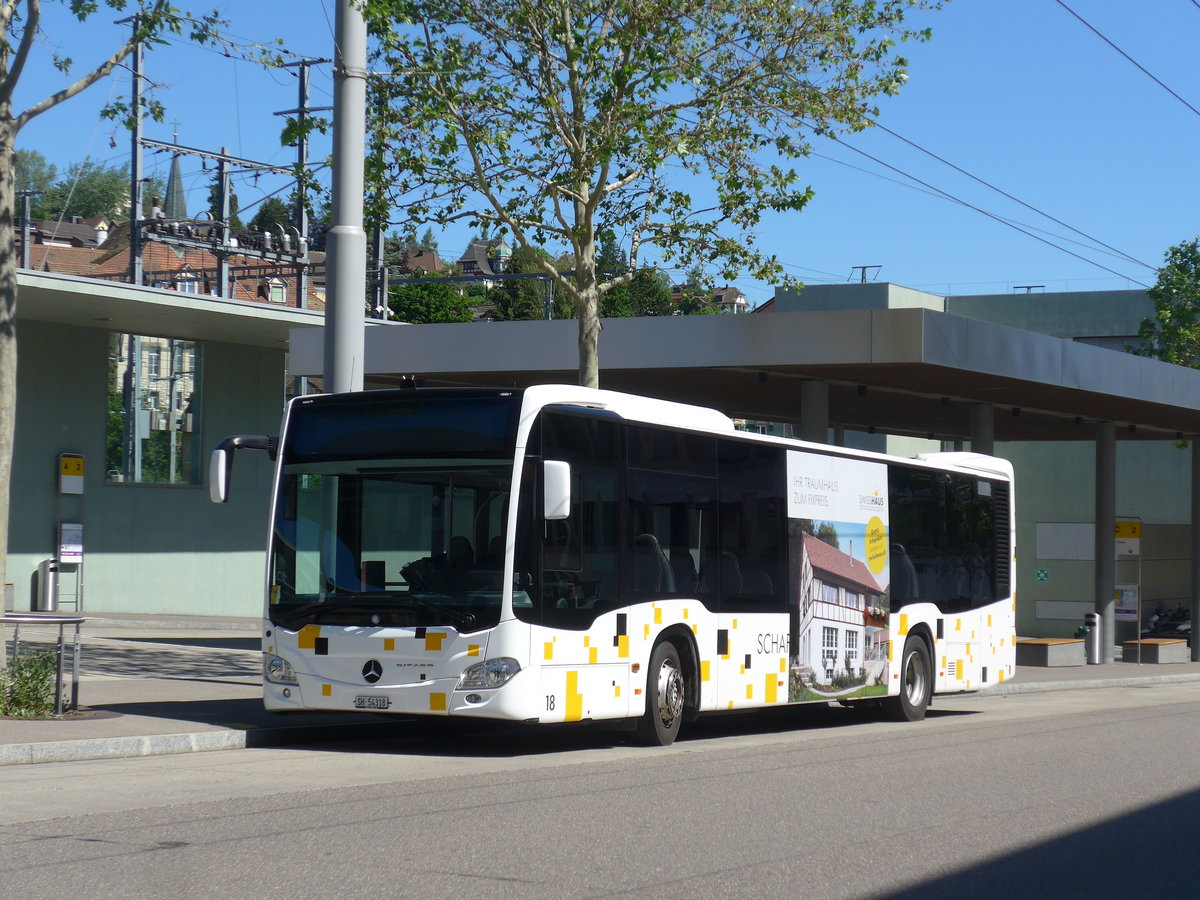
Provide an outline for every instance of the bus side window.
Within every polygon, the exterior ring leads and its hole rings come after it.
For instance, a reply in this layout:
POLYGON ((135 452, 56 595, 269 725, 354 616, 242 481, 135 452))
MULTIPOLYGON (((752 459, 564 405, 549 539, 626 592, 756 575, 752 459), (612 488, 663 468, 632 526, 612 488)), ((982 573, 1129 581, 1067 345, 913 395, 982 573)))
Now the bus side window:
POLYGON ((716 593, 699 573, 712 569, 716 550, 716 508, 715 439, 709 436, 669 431, 649 426, 633 425, 628 426, 627 522, 623 547, 625 553, 626 587, 634 602, 664 597, 696 598, 710 604, 716 593))
POLYGON ((915 601, 934 602, 943 613, 963 612, 988 604, 998 595, 996 572, 997 544, 1003 537, 996 532, 1007 524, 997 522, 993 489, 989 484, 967 476, 892 465, 889 472, 892 553, 890 594, 892 610, 915 601))
POLYGON ((721 440, 718 449, 718 472, 720 484, 720 552, 718 576, 721 610, 777 612, 785 608, 786 584, 786 567, 782 549, 786 544, 786 506, 784 498, 785 458, 783 448, 745 441, 721 440))
POLYGON ((572 474, 570 513, 565 520, 542 520, 541 622, 549 626, 583 629, 589 627, 597 615, 621 604, 618 586, 620 507, 618 492, 621 483, 620 472, 624 462, 622 424, 616 419, 547 411, 541 417, 543 456, 569 462, 572 474))

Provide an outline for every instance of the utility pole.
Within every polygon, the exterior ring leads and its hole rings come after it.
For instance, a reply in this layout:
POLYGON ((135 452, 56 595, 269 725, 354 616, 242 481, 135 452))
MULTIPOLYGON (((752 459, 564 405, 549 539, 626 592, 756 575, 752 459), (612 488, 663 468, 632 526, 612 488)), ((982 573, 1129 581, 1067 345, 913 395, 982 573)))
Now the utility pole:
POLYGON ((26 269, 31 268, 31 247, 32 231, 30 221, 31 200, 34 195, 41 192, 30 190, 21 190, 16 193, 21 199, 21 236, 22 249, 20 267, 26 269))
POLYGON ((873 270, 877 272, 882 269, 882 265, 861 265, 852 267, 852 273, 855 271, 860 271, 860 283, 865 284, 867 281, 868 270, 873 270))
POLYGON ((327 392, 361 391, 363 387, 363 361, 365 337, 366 236, 363 226, 363 204, 366 90, 366 25, 361 13, 351 0, 337 0, 335 21, 332 224, 327 241, 327 301, 324 352, 324 387, 327 392))
POLYGON ((385 236, 383 227, 378 224, 373 226, 371 243, 372 255, 371 268, 375 276, 372 281, 372 292, 373 296, 372 311, 374 318, 386 321, 389 317, 388 298, 389 285, 388 272, 385 260, 385 236))
MULTIPOLYGON (((226 248, 230 247, 231 231, 230 227, 231 211, 231 196, 232 188, 227 157, 230 151, 228 147, 221 147, 221 157, 217 160, 218 184, 219 219, 217 226, 219 233, 219 247, 226 248)), ((218 297, 226 297, 230 287, 230 270, 227 252, 222 252, 217 256, 218 282, 218 297)))
MULTIPOLYGON (((308 164, 308 143, 307 124, 310 112, 330 111, 331 107, 309 107, 309 69, 314 65, 332 62, 326 58, 300 60, 293 63, 284 64, 286 68, 294 67, 298 68, 298 103, 295 109, 276 112, 275 116, 297 115, 298 133, 296 145, 297 185, 293 215, 294 221, 299 237, 308 240, 307 192, 303 177, 308 164)), ((308 276, 307 253, 302 264, 297 267, 296 292, 296 308, 308 308, 308 276)))
MULTIPOLYGON (((131 99, 133 112, 133 123, 131 131, 130 200, 130 280, 132 284, 140 286, 143 280, 142 242, 140 227, 142 212, 142 159, 141 154, 143 133, 142 128, 142 109, 143 105, 142 86, 143 44, 138 39, 133 46, 131 63, 132 79, 131 99)), ((135 36, 140 28, 140 15, 135 15, 118 23, 131 22, 135 36)))

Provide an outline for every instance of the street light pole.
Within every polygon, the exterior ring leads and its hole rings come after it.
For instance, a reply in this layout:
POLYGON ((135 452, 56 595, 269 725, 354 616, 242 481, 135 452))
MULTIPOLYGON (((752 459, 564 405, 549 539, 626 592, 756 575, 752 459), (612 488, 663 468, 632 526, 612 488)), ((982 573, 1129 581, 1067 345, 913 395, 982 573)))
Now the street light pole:
POLYGON ((330 392, 362 391, 363 386, 363 361, 365 336, 366 236, 363 226, 363 204, 366 91, 366 25, 361 13, 350 0, 338 0, 335 21, 333 143, 332 224, 327 239, 327 298, 324 355, 325 391, 330 392))

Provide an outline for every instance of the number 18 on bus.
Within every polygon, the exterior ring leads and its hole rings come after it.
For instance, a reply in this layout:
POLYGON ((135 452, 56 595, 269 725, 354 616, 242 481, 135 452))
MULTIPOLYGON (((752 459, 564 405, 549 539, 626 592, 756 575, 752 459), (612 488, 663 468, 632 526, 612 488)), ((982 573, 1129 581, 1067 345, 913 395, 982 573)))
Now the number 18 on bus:
POLYGON ((423 388, 300 397, 289 403, 279 438, 257 435, 229 437, 214 451, 209 480, 214 501, 227 500, 235 450, 266 449, 276 460, 264 604, 264 701, 269 710, 365 711, 548 723, 609 720, 631 724, 646 743, 669 745, 682 725, 700 714, 811 702, 871 705, 901 720, 921 720, 935 693, 977 690, 1012 677, 1015 666, 1012 471, 1005 460, 969 453, 938 453, 911 460, 742 432, 725 416, 710 409, 567 385, 540 385, 520 390, 423 388))

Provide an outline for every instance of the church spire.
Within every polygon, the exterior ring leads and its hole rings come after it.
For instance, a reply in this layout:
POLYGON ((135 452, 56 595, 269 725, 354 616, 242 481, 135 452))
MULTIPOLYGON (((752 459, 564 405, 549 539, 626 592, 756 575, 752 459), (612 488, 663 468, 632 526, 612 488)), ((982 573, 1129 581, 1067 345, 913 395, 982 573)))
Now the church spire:
POLYGON ((170 220, 183 220, 187 218, 186 206, 179 159, 179 155, 177 154, 172 158, 163 210, 165 219, 170 220))

